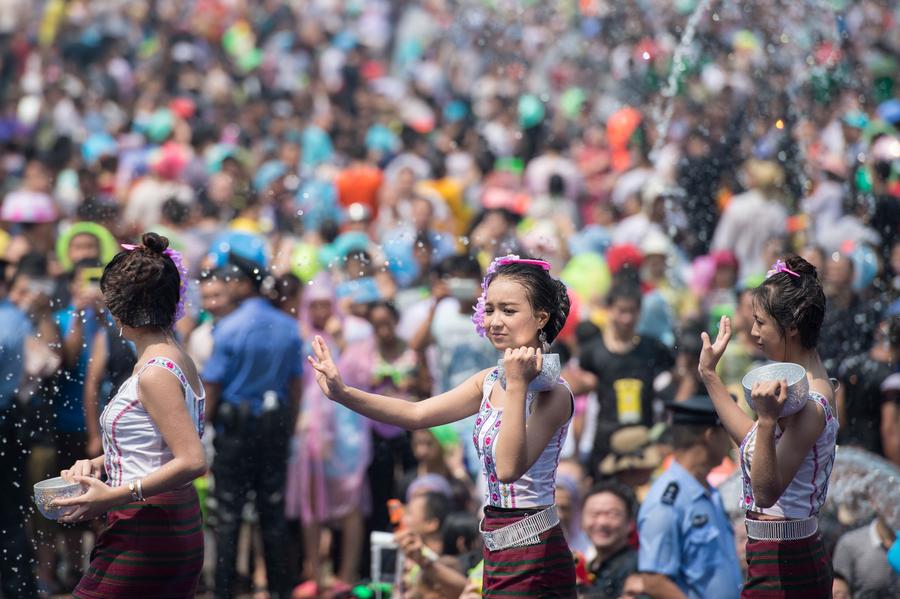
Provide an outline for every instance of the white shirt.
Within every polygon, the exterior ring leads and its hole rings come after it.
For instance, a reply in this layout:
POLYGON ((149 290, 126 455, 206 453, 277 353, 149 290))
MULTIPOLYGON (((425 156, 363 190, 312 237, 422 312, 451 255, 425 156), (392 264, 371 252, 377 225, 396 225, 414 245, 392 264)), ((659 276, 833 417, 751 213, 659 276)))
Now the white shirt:
POLYGON ((178 365, 168 358, 156 357, 147 362, 138 372, 123 383, 115 397, 111 400, 100 416, 100 423, 108 484, 116 488, 133 480, 141 479, 173 459, 173 455, 157 427, 142 404, 139 395, 138 386, 140 375, 149 367, 153 366, 165 369, 178 378, 184 390, 184 400, 198 434, 202 437, 204 416, 205 394, 201 386, 200 396, 195 393, 188 380, 178 365))

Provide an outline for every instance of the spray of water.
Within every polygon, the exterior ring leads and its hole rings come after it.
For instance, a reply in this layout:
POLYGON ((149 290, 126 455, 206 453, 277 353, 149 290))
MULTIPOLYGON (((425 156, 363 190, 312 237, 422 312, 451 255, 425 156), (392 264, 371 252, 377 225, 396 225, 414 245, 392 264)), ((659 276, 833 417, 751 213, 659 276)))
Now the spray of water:
POLYGON ((653 119, 657 126, 657 136, 650 155, 651 159, 655 158, 664 143, 674 110, 674 98, 677 91, 678 79, 685 69, 685 61, 687 53, 693 42, 698 24, 712 4, 714 0, 700 0, 689 17, 682 36, 674 52, 671 68, 665 89, 662 92, 665 106, 656 108, 653 119))

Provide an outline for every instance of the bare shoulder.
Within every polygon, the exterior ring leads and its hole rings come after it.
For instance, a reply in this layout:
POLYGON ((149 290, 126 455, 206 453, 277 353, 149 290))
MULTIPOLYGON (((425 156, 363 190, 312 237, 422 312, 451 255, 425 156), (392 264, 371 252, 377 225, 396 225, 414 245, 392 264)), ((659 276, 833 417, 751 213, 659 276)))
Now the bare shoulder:
MULTIPOLYGON (((186 352, 179 347, 168 344, 164 345, 160 344, 151 353, 150 359, 163 358, 172 361, 183 373, 191 387, 195 392, 200 389, 201 381, 194 362, 186 352)), ((171 380, 176 387, 181 388, 178 378, 160 368, 147 368, 141 373, 140 384, 143 391, 144 381, 158 384, 161 380, 171 380)))
POLYGON ((542 392, 538 394, 536 410, 540 410, 546 413, 561 417, 565 419, 572 413, 572 395, 569 387, 561 383, 557 383, 552 389, 542 392))
POLYGON ((818 402, 812 401, 807 401, 803 408, 798 412, 782 420, 784 430, 794 430, 797 434, 817 436, 821 433, 825 425, 825 410, 818 402))

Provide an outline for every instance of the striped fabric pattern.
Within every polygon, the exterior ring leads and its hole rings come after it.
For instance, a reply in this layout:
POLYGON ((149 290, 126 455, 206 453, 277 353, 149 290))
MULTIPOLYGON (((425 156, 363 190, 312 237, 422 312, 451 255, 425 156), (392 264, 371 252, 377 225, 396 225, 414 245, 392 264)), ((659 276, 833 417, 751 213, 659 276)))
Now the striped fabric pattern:
POLYGON ((113 508, 107 515, 107 525, 100 534, 91 556, 90 566, 72 594, 77 599, 135 599, 139 597, 174 599, 194 597, 203 563, 204 547, 201 512, 196 491, 192 485, 182 489, 153 496, 145 502, 136 502, 113 508))
POLYGON ((806 539, 787 541, 768 541, 749 539, 746 546, 746 554, 748 565, 748 577, 741 596, 745 599, 819 598, 831 596, 833 577, 830 558, 819 533, 806 539))
MULTIPOLYGON (((517 547, 495 551, 484 550, 483 598, 519 597, 542 598, 576 598, 575 583, 575 571, 573 555, 565 539, 560 524, 542 534, 540 544, 523 547, 517 547)), ((492 531, 514 523, 538 510, 501 511, 487 506, 482 526, 484 531, 492 531)))

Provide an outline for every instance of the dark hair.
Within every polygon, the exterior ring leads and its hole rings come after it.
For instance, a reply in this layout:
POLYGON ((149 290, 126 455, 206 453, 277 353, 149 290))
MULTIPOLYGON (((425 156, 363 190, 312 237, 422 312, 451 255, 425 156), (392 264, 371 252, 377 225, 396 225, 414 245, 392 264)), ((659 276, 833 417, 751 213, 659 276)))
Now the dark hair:
POLYGON ((381 308, 387 310, 395 321, 400 321, 400 314, 393 302, 383 300, 379 300, 368 305, 368 311, 367 315, 370 319, 372 312, 376 309, 381 308))
POLYGON ((161 209, 162 215, 168 220, 178 226, 185 224, 190 217, 191 207, 177 198, 172 197, 165 201, 161 209))
POLYGON ((561 175, 555 173, 548 179, 548 193, 554 196, 560 196, 565 194, 566 190, 566 185, 565 181, 561 175))
POLYGON ((707 430, 711 428, 718 428, 712 424, 677 424, 671 426, 671 443, 674 450, 684 450, 703 443, 703 437, 707 430))
POLYGON ((887 340, 891 347, 895 347, 900 346, 900 315, 895 315, 889 320, 887 340))
MULTIPOLYGON (((624 273, 624 276, 618 276, 614 277, 612 285, 608 293, 607 300, 607 305, 611 306, 617 301, 622 299, 636 302, 640 308, 642 300, 642 296, 639 284, 634 281, 630 275, 624 273)), ((632 272, 629 268, 625 273, 632 272)))
POLYGON ((565 284, 550 276, 549 272, 539 267, 519 262, 514 262, 499 266, 491 281, 501 278, 507 278, 522 284, 534 312, 543 311, 549 313, 549 318, 543 329, 548 343, 552 343, 565 324, 570 310, 570 301, 565 284))
POLYGON ((444 555, 456 556, 460 554, 457 543, 460 538, 464 540, 466 547, 471 549, 475 545, 479 535, 479 521, 474 514, 464 511, 457 511, 449 514, 445 519, 442 527, 444 555))
POLYGON ((633 519, 636 515, 638 504, 635 494, 631 488, 619 481, 610 479, 596 483, 586 494, 582 502, 582 509, 590 497, 603 493, 609 493, 618 497, 625 505, 628 519, 633 519))
POLYGON ((434 270, 437 275, 442 278, 449 276, 458 275, 467 278, 473 278, 480 279, 482 275, 481 266, 474 256, 467 254, 459 254, 446 257, 438 263, 434 270))
POLYGON ((150 327, 170 328, 174 323, 176 309, 180 299, 180 274, 173 260, 163 253, 168 247, 168 238, 150 232, 143 235, 141 244, 133 250, 118 253, 105 268, 100 283, 109 311, 126 326, 133 327, 150 327))
POLYGON ((436 519, 439 524, 439 528, 444 526, 443 525, 451 511, 450 499, 444 494, 439 492, 430 491, 421 495, 425 500, 424 510, 426 520, 436 519))
POLYGON ((818 341, 826 307, 826 299, 815 268, 800 256, 792 255, 785 260, 786 267, 798 276, 785 272, 778 272, 769 277, 753 291, 753 301, 770 315, 777 324, 782 335, 793 325, 797 327, 800 343, 806 349, 814 348, 818 341))
POLYGON ((295 275, 291 273, 285 273, 274 279, 271 289, 268 289, 268 296, 271 303, 277 307, 281 303, 292 297, 296 296, 301 292, 302 284, 299 278, 295 275))

